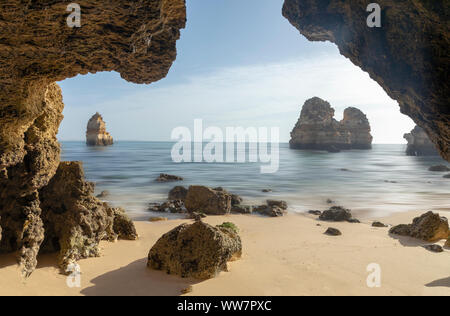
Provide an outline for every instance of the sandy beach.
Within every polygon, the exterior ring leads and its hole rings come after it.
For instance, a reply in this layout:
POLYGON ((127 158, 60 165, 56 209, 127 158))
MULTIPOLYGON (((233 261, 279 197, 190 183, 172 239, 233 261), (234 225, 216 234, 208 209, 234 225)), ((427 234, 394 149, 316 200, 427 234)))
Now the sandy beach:
MULTIPOLYGON (((267 296, 290 295, 450 295, 450 250, 443 253, 432 253, 419 246, 427 244, 410 238, 394 239, 388 235, 388 228, 372 228, 372 219, 363 219, 361 224, 319 222, 312 215, 290 214, 280 218, 268 218, 240 215, 209 217, 204 220, 213 225, 231 220, 239 227, 244 249, 243 256, 240 260, 229 263, 229 272, 223 272, 216 278, 204 281, 177 278, 158 271, 149 270, 146 266, 148 251, 161 235, 178 225, 189 220, 174 220, 154 223, 135 222, 141 238, 137 241, 120 241, 116 243, 102 243, 103 257, 83 260, 79 262, 82 271, 80 288, 69 288, 66 284, 66 277, 58 273, 53 255, 40 256, 37 270, 25 281, 20 279, 13 255, 0 255, 0 295, 181 295, 181 291, 192 284, 193 291, 187 295, 258 295, 267 296), (374 262, 381 267, 381 288, 369 288, 366 281, 369 274, 366 267, 374 262), (344 234, 339 237, 331 237, 323 234, 328 227, 335 227, 344 234)), ((387 224, 393 225, 410 222, 419 212, 398 214, 381 220, 387 224)), ((450 216, 450 212, 439 212, 443 216, 450 216)))

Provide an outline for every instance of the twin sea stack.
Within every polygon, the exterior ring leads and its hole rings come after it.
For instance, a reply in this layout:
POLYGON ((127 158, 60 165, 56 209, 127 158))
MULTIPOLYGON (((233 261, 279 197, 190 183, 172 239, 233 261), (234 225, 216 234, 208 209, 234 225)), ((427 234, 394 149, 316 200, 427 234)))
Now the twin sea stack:
POLYGON ((372 138, 370 124, 365 114, 358 109, 350 107, 345 110, 343 120, 339 122, 334 118, 335 111, 329 103, 317 97, 315 97, 306 101, 303 107, 300 118, 291 133, 290 148, 295 149, 318 150, 325 150, 331 152, 338 152, 341 150, 348 150, 355 149, 368 150, 372 148, 372 138))
POLYGON ((407 156, 438 156, 439 154, 435 144, 431 142, 431 141, 425 131, 421 127, 417 126, 409 133, 404 135, 404 138, 407 140, 408 144, 406 152, 407 156))

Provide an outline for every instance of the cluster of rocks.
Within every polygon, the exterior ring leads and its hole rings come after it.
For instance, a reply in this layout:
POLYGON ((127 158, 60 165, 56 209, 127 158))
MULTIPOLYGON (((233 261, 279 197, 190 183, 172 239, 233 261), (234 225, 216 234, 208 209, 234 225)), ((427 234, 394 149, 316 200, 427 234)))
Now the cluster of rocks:
POLYGON ((232 228, 228 225, 212 226, 201 221, 197 221, 193 224, 183 224, 175 228, 162 236, 151 249, 149 253, 147 266, 153 269, 162 270, 170 274, 178 275, 184 278, 190 277, 198 279, 206 279, 215 277, 222 271, 228 271, 227 262, 235 260, 241 257, 242 253, 242 244, 241 239, 236 230, 232 228))
POLYGON ((407 156, 438 156, 439 154, 435 144, 431 142, 431 141, 425 131, 421 127, 417 126, 409 133, 404 135, 404 138, 408 141, 406 152, 407 156))
POLYGON ((323 211, 315 210, 310 210, 308 213, 312 215, 319 216, 319 220, 323 221, 336 222, 360 223, 360 221, 354 218, 350 210, 340 206, 334 206, 329 209, 322 212, 323 211))
POLYGON ((342 150, 359 149, 371 149, 373 139, 369 122, 365 114, 358 109, 352 107, 345 109, 343 121, 338 122, 334 117, 335 111, 329 103, 317 97, 315 97, 306 101, 302 109, 300 118, 291 133, 290 148, 297 149, 325 150, 331 152, 338 152, 342 150))
MULTIPOLYGON (((437 165, 435 166, 431 166, 428 170, 432 172, 449 172, 450 170, 447 166, 443 165, 437 165)), ((448 179, 450 178, 450 174, 447 174, 442 177, 448 179)))
POLYGON ((92 116, 87 125, 86 138, 86 144, 89 146, 106 146, 113 145, 114 142, 112 136, 107 132, 106 128, 106 124, 103 119, 101 115, 97 112, 96 114, 92 116))
POLYGON ((168 193, 168 201, 161 203, 150 203, 148 210, 156 212, 182 213, 188 213, 190 218, 200 218, 206 215, 224 215, 232 213, 239 214, 248 214, 257 213, 265 216, 274 217, 284 216, 288 207, 286 201, 267 200, 266 204, 257 206, 246 205, 240 204, 244 201, 239 195, 233 194, 221 187, 211 188, 204 186, 197 186, 193 185, 187 189, 182 186, 176 186, 168 193))

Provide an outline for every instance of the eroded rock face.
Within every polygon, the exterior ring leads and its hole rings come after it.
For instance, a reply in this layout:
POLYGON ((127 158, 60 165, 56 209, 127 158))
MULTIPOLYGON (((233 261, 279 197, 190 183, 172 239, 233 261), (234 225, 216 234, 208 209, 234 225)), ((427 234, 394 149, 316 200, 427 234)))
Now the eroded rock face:
POLYGON ((390 229, 390 233, 396 235, 413 237, 421 240, 429 242, 433 242, 449 238, 450 236, 449 224, 447 219, 431 212, 428 212, 419 217, 415 218, 412 224, 404 224, 396 226, 390 229))
POLYGON ((215 227, 197 220, 194 224, 183 224, 179 226, 162 236, 152 248, 149 253, 148 258, 148 267, 154 269, 166 271, 169 274, 174 274, 184 277, 191 277, 199 279, 206 279, 215 277, 222 271, 227 271, 227 262, 241 257, 242 251, 241 239, 237 233, 231 229, 219 226, 215 227))
MULTIPOLYGON (((59 164, 59 145, 55 137, 61 120, 63 104, 60 89, 54 82, 78 75, 103 71, 118 71, 125 80, 137 83, 150 83, 165 77, 176 56, 176 42, 186 21, 185 0, 145 0, 136 2, 124 1, 77 0, 81 7, 81 28, 69 28, 66 23, 68 2, 38 0, 26 4, 18 0, 0 2, 0 115, 0 251, 17 251, 24 275, 29 275, 36 265, 36 256, 45 237, 43 217, 41 208, 40 193, 55 174, 59 164)), ((82 211, 95 217, 95 209, 86 209, 82 211)), ((47 195, 52 195, 47 188, 47 195)))
POLYGON ((439 154, 434 143, 431 142, 428 136, 423 129, 417 126, 409 133, 404 135, 404 137, 408 143, 406 153, 409 156, 435 156, 439 155, 439 154))
POLYGON ((450 112, 448 104, 449 83, 448 78, 448 67, 449 61, 447 52, 450 45, 450 36, 448 30, 448 19, 449 5, 448 1, 409 1, 381 0, 376 2, 382 7, 382 28, 369 28, 366 23, 368 14, 366 10, 369 2, 357 0, 342 1, 338 0, 285 0, 283 14, 305 37, 312 41, 331 41, 337 45, 341 54, 348 58, 356 65, 366 72, 383 87, 390 97, 398 101, 402 112, 410 117, 424 129, 445 159, 450 160, 450 112))
POLYGON ((107 132, 106 128, 106 124, 103 119, 101 115, 97 112, 96 114, 92 116, 87 125, 86 138, 86 144, 89 146, 106 146, 113 145, 114 141, 112 136, 107 132))
POLYGON ((52 180, 39 192, 45 233, 45 239, 41 249, 46 252, 59 252, 58 263, 64 272, 68 265, 82 258, 94 257, 99 256, 99 242, 103 240, 113 241, 119 238, 130 240, 134 240, 138 237, 133 223, 125 214, 123 210, 110 207, 93 196, 94 184, 84 180, 84 174, 81 162, 62 162, 52 180))
MULTIPOLYGON (((38 190, 47 184, 56 172, 60 161, 60 147, 56 137, 62 117, 63 106, 61 91, 57 84, 50 84, 46 90, 40 105, 41 110, 40 114, 24 133, 23 138, 24 144, 22 149, 17 149, 16 155, 23 156, 21 161, 15 164, 7 165, 0 165, 0 252, 19 252, 18 261, 25 276, 29 275, 34 269, 37 263, 36 258, 44 237, 44 231, 38 190)), ((0 131, 6 125, 0 124, 0 131)))
POLYGON ((308 149, 334 151, 353 149, 371 149, 373 139, 370 133, 371 129, 367 117, 360 110, 350 107, 345 110, 343 120, 340 122, 334 119, 335 111, 329 103, 317 97, 315 97, 306 101, 302 109, 300 118, 291 133, 290 147, 293 149, 308 149))

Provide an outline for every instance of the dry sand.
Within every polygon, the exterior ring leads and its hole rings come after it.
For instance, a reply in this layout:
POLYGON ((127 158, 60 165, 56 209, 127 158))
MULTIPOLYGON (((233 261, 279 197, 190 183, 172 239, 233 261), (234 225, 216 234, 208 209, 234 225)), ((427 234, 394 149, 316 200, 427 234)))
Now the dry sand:
MULTIPOLYGON (((370 219, 360 224, 319 222, 312 216, 290 214, 282 218, 268 218, 240 215, 208 217, 205 221, 214 225, 230 220, 240 227, 244 250, 243 259, 230 263, 230 272, 223 272, 216 278, 204 281, 183 279, 146 268, 146 260, 149 249, 162 234, 188 220, 176 220, 152 223, 136 222, 140 241, 120 241, 116 243, 102 243, 103 257, 80 260, 81 272, 81 288, 69 288, 66 284, 66 277, 58 273, 54 256, 41 256, 39 267, 25 283, 20 279, 13 256, 0 255, 0 295, 180 295, 182 289, 192 285, 194 291, 188 295, 404 295, 450 295, 450 250, 438 254, 430 252, 419 246, 426 244, 409 238, 394 239, 388 235, 388 228, 372 228, 370 219), (366 281, 368 276, 367 267, 371 262, 381 266, 381 288, 368 288, 366 281), (322 234, 330 226, 340 229, 344 236, 330 237, 322 234)), ((381 220, 388 224, 408 223, 420 213, 403 213, 381 220)), ((450 216, 450 212, 440 212, 442 216, 450 216)))

